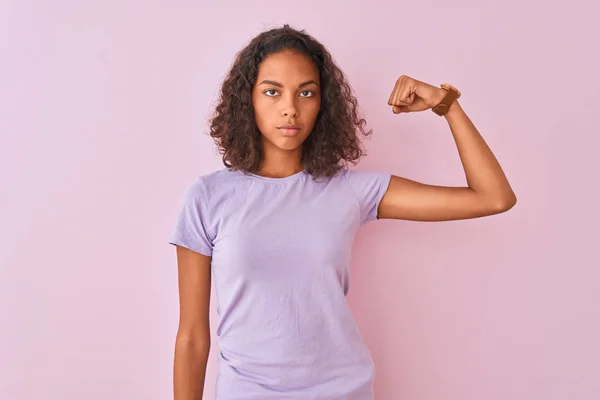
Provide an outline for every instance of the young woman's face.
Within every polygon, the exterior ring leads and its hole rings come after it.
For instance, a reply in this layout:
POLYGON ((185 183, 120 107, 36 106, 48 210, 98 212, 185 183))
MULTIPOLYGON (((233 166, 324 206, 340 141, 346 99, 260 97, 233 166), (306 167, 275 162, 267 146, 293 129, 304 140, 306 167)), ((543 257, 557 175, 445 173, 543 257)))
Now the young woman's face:
POLYGON ((268 147, 274 147, 285 150, 294 150, 299 148, 312 131, 320 108, 321 100, 319 72, 308 56, 301 53, 287 50, 269 55, 259 66, 258 77, 252 91, 252 99, 256 123, 263 136, 263 146, 268 147), (292 127, 286 130, 286 125, 292 127))

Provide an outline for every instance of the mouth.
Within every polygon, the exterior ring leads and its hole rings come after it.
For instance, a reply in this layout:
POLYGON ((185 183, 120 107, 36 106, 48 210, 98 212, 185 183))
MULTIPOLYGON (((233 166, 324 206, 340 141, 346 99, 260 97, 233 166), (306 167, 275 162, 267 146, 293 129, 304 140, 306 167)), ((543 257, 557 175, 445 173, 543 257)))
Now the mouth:
POLYGON ((297 135, 300 131, 300 126, 298 125, 293 125, 289 124, 291 125, 285 125, 278 127, 278 129, 283 136, 289 137, 297 135))

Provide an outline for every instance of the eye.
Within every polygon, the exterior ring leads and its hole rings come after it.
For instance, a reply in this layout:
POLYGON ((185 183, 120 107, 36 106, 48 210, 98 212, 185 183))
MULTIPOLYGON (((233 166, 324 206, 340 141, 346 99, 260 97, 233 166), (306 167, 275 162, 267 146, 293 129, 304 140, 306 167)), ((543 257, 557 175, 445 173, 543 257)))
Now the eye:
POLYGON ((308 90, 301 92, 301 97, 310 97, 314 96, 314 93, 312 91, 308 90))
POLYGON ((277 91, 274 89, 268 89, 264 91, 265 94, 270 97, 274 97, 276 95, 277 91), (274 92, 274 94, 269 94, 269 92, 274 92))

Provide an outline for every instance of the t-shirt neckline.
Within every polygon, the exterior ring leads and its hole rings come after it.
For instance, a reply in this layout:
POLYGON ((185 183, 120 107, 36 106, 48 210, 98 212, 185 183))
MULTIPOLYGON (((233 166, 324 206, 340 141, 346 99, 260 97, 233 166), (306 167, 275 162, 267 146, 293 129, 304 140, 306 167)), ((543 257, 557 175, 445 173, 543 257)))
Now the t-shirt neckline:
POLYGON ((254 179, 272 183, 279 183, 288 182, 296 179, 300 177, 306 173, 305 168, 297 173, 284 177, 279 178, 269 177, 258 175, 250 172, 244 171, 238 171, 241 173, 249 177, 254 179))

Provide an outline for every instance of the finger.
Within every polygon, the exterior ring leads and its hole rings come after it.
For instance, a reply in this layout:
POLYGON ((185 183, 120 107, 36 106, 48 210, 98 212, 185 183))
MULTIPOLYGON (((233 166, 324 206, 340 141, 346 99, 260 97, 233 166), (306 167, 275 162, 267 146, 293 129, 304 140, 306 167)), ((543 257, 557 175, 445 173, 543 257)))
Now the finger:
POLYGON ((409 82, 407 81, 403 86, 402 90, 399 96, 399 100, 404 104, 412 104, 415 96, 414 89, 413 85, 409 82))
POLYGON ((388 101, 388 105, 393 105, 398 91, 401 83, 401 78, 399 78, 395 83, 392 92, 388 101))
POLYGON ((410 106, 394 106, 393 105, 392 110, 395 114, 406 113, 410 112, 410 106))
POLYGON ((405 90, 406 84, 405 80, 402 80, 401 84, 399 86, 394 99, 394 103, 393 104, 397 106, 403 106, 407 104, 403 101, 403 94, 405 90))
POLYGON ((388 101, 388 105, 394 105, 394 103, 396 99, 399 88, 401 84, 401 78, 396 81, 393 89, 389 99, 388 101))
POLYGON ((395 105, 397 101, 399 92, 400 92, 405 81, 405 76, 403 75, 396 81, 394 89, 391 96, 390 95, 389 105, 395 105))

